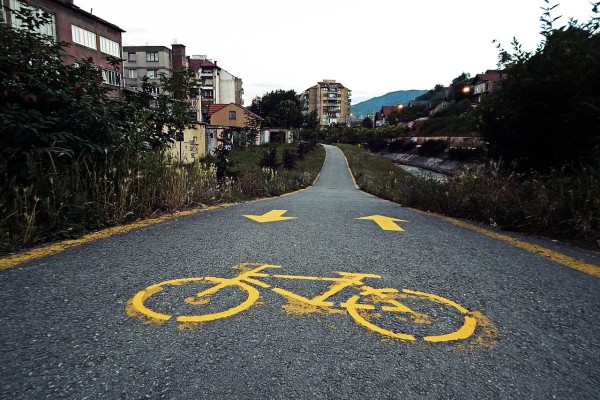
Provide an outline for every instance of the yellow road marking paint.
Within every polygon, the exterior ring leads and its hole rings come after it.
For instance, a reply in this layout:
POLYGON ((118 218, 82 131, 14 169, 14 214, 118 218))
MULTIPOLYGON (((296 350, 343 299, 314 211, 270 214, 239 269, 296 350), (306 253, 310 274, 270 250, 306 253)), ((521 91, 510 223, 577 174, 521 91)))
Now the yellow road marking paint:
POLYGON ((577 270, 598 278, 600 278, 600 267, 592 264, 590 264, 544 247, 523 241, 510 236, 494 232, 450 217, 440 216, 441 218, 454 224, 485 235, 508 243, 514 246, 542 256, 553 261, 577 270))
POLYGON ((408 222, 408 221, 390 217, 379 215, 372 215, 374 216, 369 216, 357 218, 355 219, 362 220, 371 220, 375 222, 382 230, 391 231, 405 231, 395 222, 408 222))
POLYGON ((358 311, 360 309, 364 309, 363 304, 356 304, 356 302, 360 297, 355 295, 350 298, 345 304, 345 308, 349 311, 348 312, 358 324, 370 330, 374 331, 383 335, 403 340, 412 341, 416 340, 415 336, 409 334, 394 332, 375 325, 362 316, 358 311))
POLYGON ((31 250, 0 259, 0 270, 6 269, 23 263, 51 255, 56 254, 73 247, 79 246, 83 244, 110 237, 119 234, 125 233, 133 230, 163 222, 168 220, 195 214, 198 213, 231 206, 235 204, 231 203, 222 205, 183 211, 154 218, 139 221, 126 225, 104 229, 100 231, 87 234, 77 239, 67 240, 54 244, 31 250))
POLYGON ((476 326, 476 322, 475 318, 468 316, 464 316, 464 323, 460 329, 452 333, 443 335, 429 336, 424 337, 423 340, 430 342, 440 342, 453 341, 465 339, 469 338, 475 331, 476 326))
POLYGON ((242 215, 245 217, 260 223, 265 223, 270 222, 281 221, 293 219, 297 217, 286 217, 282 216, 288 211, 286 210, 273 210, 261 215, 242 215))
MULTIPOLYGON (((228 203, 218 205, 166 214, 162 216, 139 221, 126 225, 118 226, 87 234, 77 239, 65 240, 57 243, 26 251, 7 257, 0 257, 0 270, 6 269, 31 261, 51 255, 56 254, 71 248, 101 239, 103 239, 144 227, 185 216, 216 209, 229 207, 241 203, 228 203)), ((309 188, 304 188, 293 192, 287 193, 277 196, 251 200, 244 203, 252 203, 270 200, 282 197, 286 197, 306 190, 309 188)), ((319 173, 312 184, 314 186, 322 173, 319 173)))
MULTIPOLYGON (((453 218, 419 210, 413 209, 414 211, 424 213, 424 214, 437 216, 454 224, 480 233, 506 242, 530 252, 538 254, 553 261, 593 276, 600 278, 600 266, 588 263, 555 251, 505 235, 500 234, 453 218)), ((352 173, 347 159, 344 155, 348 169, 356 188, 360 190, 352 173)), ((384 199, 378 197, 368 192, 361 191, 370 196, 398 205, 397 203, 384 199)))
POLYGON ((235 282, 235 285, 248 292, 248 298, 240 304, 224 311, 215 313, 189 316, 177 316, 176 321, 185 323, 192 322, 196 323, 199 322, 204 322, 224 318, 226 318, 248 309, 258 300, 260 295, 258 290, 251 286, 241 282, 235 282))
POLYGON ((402 292, 430 299, 435 302, 447 305, 457 309, 459 311, 464 314, 468 313, 468 310, 463 307, 457 303, 443 297, 435 295, 428 293, 403 289, 402 292))
POLYGON ((333 307, 333 302, 324 302, 321 296, 310 299, 292 292, 279 288, 273 288, 272 290, 277 293, 288 299, 295 300, 295 301, 305 303, 312 306, 319 307, 333 307))
POLYGON ((344 157, 345 162, 350 175, 355 188, 359 190, 360 190, 360 188, 356 181, 351 169, 347 158, 341 149, 338 148, 340 147, 337 147, 340 152, 341 152, 343 157, 344 157))
MULTIPOLYGON (((253 306, 262 304, 258 288, 269 288, 286 299, 288 303, 281 307, 286 313, 298 315, 313 314, 349 314, 356 323, 372 331, 385 336, 406 341, 445 342, 464 340, 473 337, 471 341, 487 348, 493 347, 497 337, 497 332, 489 320, 479 313, 469 311, 454 301, 433 294, 405 289, 400 292, 393 288, 376 288, 366 285, 362 281, 366 278, 381 278, 379 275, 336 271, 341 277, 328 277, 289 275, 271 275, 260 271, 272 268, 281 268, 281 266, 256 263, 241 263, 234 267, 241 272, 233 278, 204 277, 173 279, 149 286, 136 294, 127 304, 126 311, 129 316, 139 318, 145 323, 160 325, 174 318, 179 324, 178 329, 190 329, 199 327, 205 322, 233 316, 253 306), (396 299, 416 299, 437 303, 457 310, 463 321, 460 327, 450 333, 417 337, 411 333, 400 332, 381 326, 381 322, 390 323, 390 319, 381 319, 385 313, 393 319, 411 324, 432 325, 430 316, 415 311, 396 299), (161 292, 168 286, 179 286, 190 283, 195 284, 201 283, 213 285, 191 297, 187 297, 181 302, 191 305, 194 312, 185 311, 185 315, 167 314, 150 309, 154 303, 149 301, 150 307, 145 304, 150 297, 161 292), (312 280, 320 282, 331 282, 327 290, 311 298, 280 288, 271 286, 257 278, 274 278, 296 280, 312 280), (212 296, 226 287, 234 287, 246 293, 248 298, 238 304, 222 311, 212 312, 213 308, 205 308, 212 300, 212 296), (327 301, 347 288, 358 290, 359 294, 348 298, 336 307, 334 301, 327 301), (480 337, 473 336, 481 321, 480 337)), ((177 300, 166 298, 171 303, 171 307, 179 305, 177 300)), ((177 292, 167 291, 164 295, 177 296, 177 292)))

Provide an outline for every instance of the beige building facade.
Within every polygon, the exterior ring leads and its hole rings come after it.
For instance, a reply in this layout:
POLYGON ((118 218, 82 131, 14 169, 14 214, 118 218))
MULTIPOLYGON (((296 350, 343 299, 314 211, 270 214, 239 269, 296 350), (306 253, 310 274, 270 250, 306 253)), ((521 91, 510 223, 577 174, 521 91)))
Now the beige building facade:
POLYGON ((173 142, 169 148, 168 153, 172 158, 172 159, 185 164, 191 163, 207 155, 206 148, 207 148, 206 137, 206 124, 202 123, 195 123, 193 127, 185 129, 183 133, 183 140, 173 142))
POLYGON ((210 125, 223 127, 222 141, 225 148, 230 149, 239 146, 245 146, 248 142, 250 133, 253 132, 256 134, 253 144, 260 144, 260 127, 262 122, 262 118, 243 107, 234 103, 228 104, 212 104, 209 108, 209 117, 210 125))

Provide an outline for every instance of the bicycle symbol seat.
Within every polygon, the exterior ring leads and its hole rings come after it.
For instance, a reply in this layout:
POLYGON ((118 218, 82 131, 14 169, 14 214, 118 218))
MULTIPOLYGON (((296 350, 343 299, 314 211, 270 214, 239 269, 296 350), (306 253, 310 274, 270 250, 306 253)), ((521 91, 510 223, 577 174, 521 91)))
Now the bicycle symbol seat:
POLYGON ((168 280, 149 286, 135 294, 128 302, 127 313, 148 323, 159 324, 174 320, 181 324, 197 324, 233 316, 259 303, 260 289, 269 289, 288 300, 287 309, 293 311, 291 304, 301 305, 309 312, 334 313, 348 313, 357 324, 379 334, 404 341, 446 342, 467 339, 473 335, 482 315, 468 310, 456 302, 434 294, 405 289, 400 291, 393 288, 377 288, 363 283, 364 279, 382 279, 379 275, 365 273, 335 272, 339 276, 329 277, 271 274, 265 271, 283 268, 276 265, 256 263, 243 263, 233 267, 240 270, 239 274, 231 278, 211 277, 197 277, 168 280), (266 283, 267 279, 275 279, 330 282, 328 289, 319 295, 310 298, 266 283), (409 332, 409 326, 434 326, 431 315, 424 312, 433 308, 436 316, 442 311, 451 316, 452 323, 443 325, 444 332, 439 329, 431 334, 409 332), (212 300, 220 292, 232 289, 237 293, 237 302, 233 305, 212 300), (181 289, 188 294, 167 302, 157 300, 163 294, 181 289), (332 301, 345 289, 353 289, 356 293, 337 302, 332 301), (395 320, 401 321, 401 327, 390 324, 384 325, 384 315, 395 316, 395 320), (183 305, 188 311, 180 312, 183 305))

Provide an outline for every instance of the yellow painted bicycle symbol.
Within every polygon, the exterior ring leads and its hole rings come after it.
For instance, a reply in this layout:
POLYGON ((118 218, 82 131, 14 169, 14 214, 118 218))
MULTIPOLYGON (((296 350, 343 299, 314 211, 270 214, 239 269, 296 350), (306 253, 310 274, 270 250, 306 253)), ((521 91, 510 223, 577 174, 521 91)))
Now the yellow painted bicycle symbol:
POLYGON ((495 339, 495 334, 488 333, 493 326, 482 314, 470 311, 454 301, 433 294, 405 289, 400 291, 393 288, 376 288, 363 283, 364 279, 381 279, 380 275, 349 272, 336 272, 337 277, 320 277, 293 275, 269 274, 264 271, 282 268, 281 266, 256 263, 243 263, 233 267, 241 271, 234 278, 206 277, 183 278, 164 281, 147 287, 139 292, 128 302, 127 313, 150 323, 161 324, 172 320, 187 326, 230 317, 261 303, 259 288, 268 289, 284 297, 288 303, 282 307, 289 313, 304 314, 314 312, 348 314, 361 326, 385 336, 406 341, 442 342, 463 340, 472 337, 480 324, 487 332, 488 339, 495 339), (265 283, 267 279, 311 281, 322 281, 330 283, 327 290, 311 298, 265 283), (332 301, 345 289, 354 289, 356 293, 337 302, 332 301), (214 298, 224 291, 229 292, 220 299, 214 298), (426 327, 413 332, 409 329, 420 326, 426 327), (422 333, 432 329, 432 334, 422 333), (236 303, 231 306, 232 298, 236 303), (439 314, 445 315, 438 319, 439 314))

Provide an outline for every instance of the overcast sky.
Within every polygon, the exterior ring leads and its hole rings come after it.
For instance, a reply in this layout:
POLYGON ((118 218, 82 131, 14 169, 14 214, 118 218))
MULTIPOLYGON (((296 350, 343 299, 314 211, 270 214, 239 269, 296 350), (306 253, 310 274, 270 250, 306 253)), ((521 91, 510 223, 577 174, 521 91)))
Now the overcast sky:
MULTIPOLYGON (((124 29, 123 45, 154 45, 169 46, 175 42, 185 45, 187 55, 206 55, 224 69, 243 80, 245 106, 250 105, 252 98, 277 89, 302 91, 325 79, 335 79, 351 90, 353 104, 397 90, 430 89, 437 84, 448 84, 463 71, 473 75, 496 67, 498 51, 492 42, 495 38, 508 49, 513 36, 518 38, 526 50, 534 50, 541 40, 539 19, 545 2, 541 0, 303 0, 202 0, 75 0, 76 5, 124 29)), ((556 22, 557 26, 566 24, 569 16, 586 22, 592 14, 589 0, 563 0, 553 14, 564 17, 556 22)))

